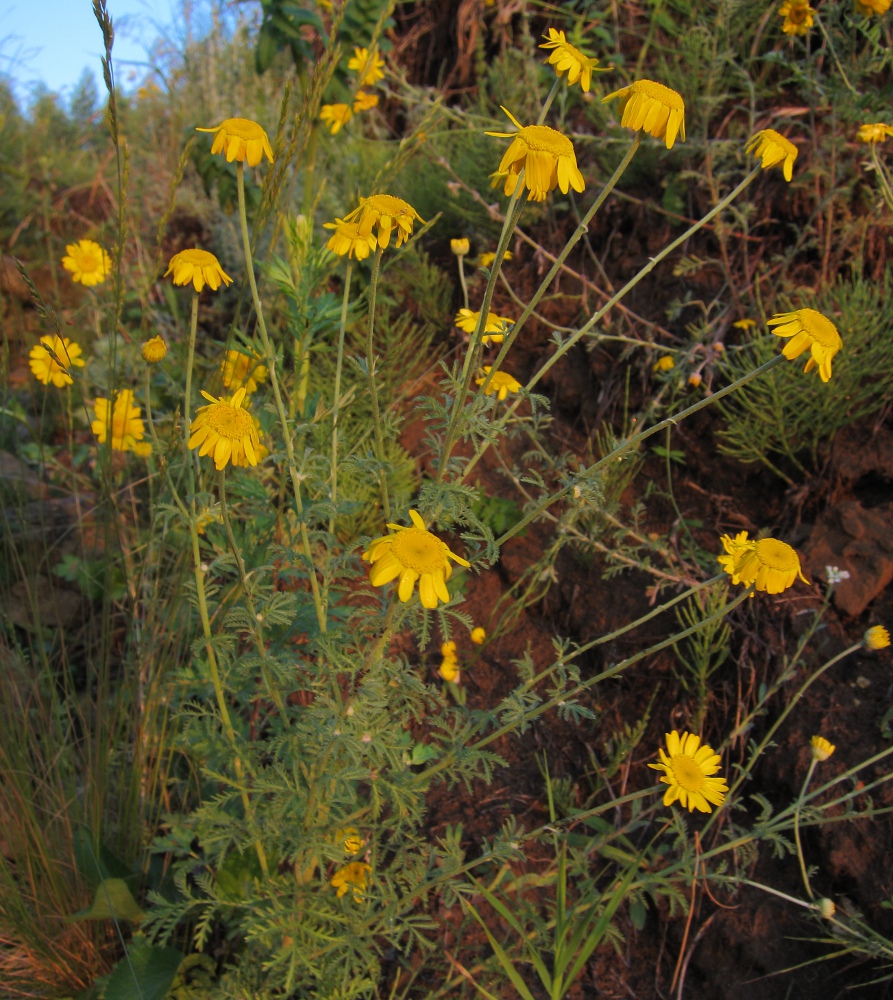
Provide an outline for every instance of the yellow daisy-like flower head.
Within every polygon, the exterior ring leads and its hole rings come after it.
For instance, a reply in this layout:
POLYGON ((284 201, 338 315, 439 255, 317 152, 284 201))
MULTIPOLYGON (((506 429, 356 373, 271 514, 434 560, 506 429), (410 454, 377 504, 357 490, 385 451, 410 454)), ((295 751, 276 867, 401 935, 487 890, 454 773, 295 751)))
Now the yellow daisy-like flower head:
POLYGON ((863 639, 866 649, 873 650, 879 650, 889 647, 891 643, 889 631, 883 626, 878 625, 870 627, 864 634, 863 639))
POLYGON ((513 139, 512 143, 504 154, 497 171, 501 182, 504 174, 504 194, 511 196, 514 192, 523 169, 523 185, 528 188, 530 200, 543 201, 556 186, 565 194, 572 188, 579 193, 584 190, 585 182, 577 165, 573 142, 561 133, 544 125, 522 126, 505 107, 501 108, 519 131, 515 133, 487 132, 490 136, 513 139))
POLYGON ((815 905, 816 908, 819 913, 824 919, 831 920, 834 916, 836 912, 836 904, 830 899, 825 897, 818 900, 815 905))
POLYGON ((268 369, 261 363, 258 355, 251 356, 236 350, 228 350, 221 366, 221 378, 224 387, 234 392, 244 385, 248 394, 254 393, 260 384, 264 383, 268 376, 268 369))
POLYGON ((817 367, 822 381, 828 383, 832 374, 832 359, 842 348, 842 340, 836 327, 826 316, 808 307, 790 312, 778 314, 767 321, 770 327, 777 327, 772 331, 778 336, 789 340, 782 352, 787 359, 794 360, 808 350, 811 355, 803 371, 808 372, 817 367))
POLYGON ((786 35, 805 35, 813 25, 816 12, 806 0, 786 0, 778 9, 778 15, 784 18, 782 29, 786 35))
MULTIPOLYGON (((507 329, 514 324, 514 320, 509 317, 500 316, 491 311, 487 316, 482 343, 486 345, 503 342, 507 329)), ((453 320, 457 327, 467 333, 473 334, 476 328, 481 311, 475 311, 465 308, 461 308, 453 320)))
POLYGON ((460 676, 461 672, 459 663, 455 656, 449 657, 444 656, 438 671, 442 679, 448 682, 458 684, 460 680, 460 676))
POLYGON ((354 47, 354 55, 348 62, 348 69, 356 71, 359 87, 373 86, 385 77, 383 71, 384 61, 379 56, 376 48, 370 50, 366 48, 354 47))
POLYGON ((468 238, 458 238, 450 240, 450 247, 453 254, 457 256, 466 256, 470 250, 470 242, 468 238))
POLYGON ((669 355, 659 358, 652 366, 652 370, 655 372, 664 372, 672 370, 675 366, 675 362, 673 357, 669 355))
POLYGON ((192 283, 196 292, 200 292, 206 284, 215 292, 222 283, 229 285, 233 280, 223 270, 215 255, 200 249, 188 249, 179 252, 170 259, 168 268, 164 276, 173 275, 172 279, 175 285, 187 285, 192 283))
POLYGON ((882 142, 888 137, 893 137, 893 127, 884 123, 877 123, 871 124, 867 123, 860 126, 857 134, 857 138, 860 142, 872 144, 882 142))
POLYGON ((338 898, 342 897, 350 891, 355 902, 359 903, 364 900, 366 890, 371 880, 371 867, 368 863, 354 861, 335 872, 330 881, 331 886, 336 889, 338 898))
POLYGON ((719 771, 721 758, 695 734, 686 732, 680 734, 675 730, 665 735, 667 752, 659 748, 660 763, 647 765, 664 773, 660 780, 669 786, 663 797, 663 805, 668 806, 677 801, 690 811, 711 812, 711 806, 722 806, 728 787, 724 778, 714 776, 719 771))
POLYGON ((888 12, 891 6, 891 0, 854 0, 855 11, 865 17, 870 17, 874 15, 882 16, 888 12))
POLYGON ((818 762, 822 762, 828 759, 835 752, 835 746, 822 736, 814 735, 810 740, 811 752, 812 758, 818 762))
POLYGON ((346 222, 357 221, 359 237, 366 238, 377 228, 377 245, 383 249, 388 247, 392 230, 397 229, 395 247, 399 248, 412 234, 414 221, 424 222, 413 207, 400 198, 385 194, 377 194, 360 200, 360 206, 344 217, 346 222))
POLYGON ((476 644, 481 645, 483 644, 486 638, 486 630, 482 627, 475 627, 470 634, 471 641, 476 644))
MULTIPOLYGON (((496 257, 495 252, 485 252, 480 255, 479 262, 479 267, 489 267, 494 261, 496 257)), ((513 254, 509 251, 506 251, 503 256, 503 262, 512 259, 513 254)))
POLYGON ((29 366, 36 379, 45 385, 52 383, 55 387, 60 388, 72 384, 73 380, 67 370, 70 366, 85 367, 85 360, 81 357, 82 351, 81 346, 67 338, 62 338, 57 335, 45 335, 40 338, 39 343, 32 348, 29 354, 29 366))
POLYGON ((757 325, 756 321, 750 318, 744 318, 733 323, 732 327, 747 331, 753 328, 757 325))
POLYGON ((347 255, 358 260, 366 259, 377 246, 377 237, 371 232, 364 236, 360 236, 358 223, 336 218, 335 223, 324 223, 324 228, 336 230, 327 242, 327 248, 333 252, 341 256, 347 255))
POLYGON ((793 165, 798 155, 797 147, 774 129, 765 129, 756 133, 748 142, 744 151, 761 159, 761 167, 766 170, 783 162, 783 173, 786 180, 790 182, 792 178, 793 165))
POLYGON ((230 462, 233 466, 256 466, 260 460, 260 443, 257 422, 242 405, 248 389, 244 386, 237 390, 231 398, 225 397, 217 398, 202 390, 202 395, 209 401, 208 405, 199 408, 190 428, 191 434, 187 445, 191 449, 199 448, 199 456, 211 455, 219 472, 230 462))
POLYGON ((365 841, 360 835, 357 829, 353 827, 348 827, 343 829, 336 831, 335 838, 336 842, 340 843, 345 853, 352 855, 357 854, 365 845, 365 841))
POLYGON ((142 344, 141 349, 142 358, 149 364, 156 364, 163 360, 167 353, 167 345, 161 336, 156 336, 142 344))
POLYGON ((100 397, 94 401, 94 418, 91 427, 99 442, 105 444, 110 434, 112 450, 127 451, 132 450, 143 457, 151 451, 151 444, 143 441, 145 434, 145 427, 140 415, 140 407, 134 403, 134 394, 132 390, 127 389, 117 392, 113 407, 108 399, 100 397))
POLYGON ((685 109, 683 99, 679 93, 655 81, 643 79, 612 93, 602 99, 602 104, 618 97, 621 101, 621 125, 636 131, 643 130, 658 139, 664 138, 667 150, 673 147, 677 137, 685 142, 685 109))
POLYGON ((267 133, 258 123, 244 118, 229 118, 214 128, 196 128, 201 132, 216 133, 211 149, 212 154, 224 152, 227 162, 247 162, 250 167, 258 166, 265 154, 272 164, 274 157, 267 133))
POLYGON ((747 532, 741 532, 733 540, 727 534, 720 538, 727 554, 718 558, 719 563, 732 579, 733 584, 741 584, 747 587, 754 585, 756 590, 773 594, 781 593, 793 585, 797 578, 808 584, 808 580, 803 576, 798 555, 790 545, 778 539, 768 538, 748 541, 747 532))
POLYGON ((579 80, 582 90, 587 93, 590 89, 592 73, 600 60, 586 55, 566 40, 564 31, 549 28, 548 34, 543 36, 548 40, 540 44, 540 48, 552 51, 545 64, 554 66, 557 77, 567 71, 567 85, 572 85, 579 80))
POLYGON ((353 109, 354 113, 359 113, 370 110, 379 104, 379 99, 378 95, 360 90, 356 95, 353 104, 353 109))
POLYGON ((73 281, 89 287, 103 282, 111 271, 112 264, 109 254, 98 244, 91 240, 84 239, 72 244, 66 245, 66 255, 62 259, 62 264, 65 269, 70 272, 73 281))
POLYGON ((319 117, 321 121, 328 123, 332 135, 337 134, 346 123, 351 119, 353 112, 350 106, 344 103, 337 103, 335 104, 326 104, 321 107, 319 117))
POLYGON ((371 564, 370 581, 373 586, 382 586, 398 578, 398 597, 403 604, 409 601, 418 580, 420 599, 423 607, 433 610, 438 606, 438 601, 447 602, 451 599, 446 584, 452 574, 451 559, 464 567, 470 566, 469 562, 452 552, 446 544, 426 528, 423 520, 416 510, 410 510, 411 527, 388 523, 394 533, 372 541, 361 558, 371 564))
MULTIPOLYGON (((487 396, 497 392, 499 401, 505 400, 509 393, 515 394, 521 390, 521 384, 515 378, 502 371, 496 371, 484 391, 487 396)), ((476 379, 476 385, 483 386, 491 370, 491 366, 484 366, 481 370, 483 374, 481 378, 476 379)))

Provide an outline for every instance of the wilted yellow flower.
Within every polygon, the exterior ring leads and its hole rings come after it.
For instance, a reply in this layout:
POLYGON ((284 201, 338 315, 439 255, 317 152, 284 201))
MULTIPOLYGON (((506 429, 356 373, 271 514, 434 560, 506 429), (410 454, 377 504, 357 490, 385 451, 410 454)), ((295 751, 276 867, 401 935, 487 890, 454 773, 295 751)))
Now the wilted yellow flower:
MULTIPOLYGON (((511 317, 500 316, 491 311, 487 316, 482 343, 486 345, 503 342, 507 328, 515 323, 511 317)), ((473 334, 476 328, 480 314, 480 310, 476 311, 461 307, 454 319, 455 325, 466 333, 473 334)))
POLYGON ((518 133, 486 132, 490 136, 513 139, 512 143, 502 157, 497 174, 505 174, 504 194, 509 195, 514 193, 520 175, 523 168, 523 183, 530 191, 530 200, 541 201, 557 186, 565 195, 571 187, 578 192, 583 192, 585 186, 584 179, 577 165, 573 143, 559 132, 544 125, 522 126, 505 107, 501 108, 517 128, 518 133))
POLYGON ((684 101, 679 93, 652 80, 643 79, 610 94, 601 100, 603 104, 617 97, 621 100, 621 125, 636 131, 643 130, 658 139, 664 138, 667 150, 673 147, 677 137, 685 141, 684 101))
POLYGON ((675 362, 672 356, 667 355, 660 358, 653 364, 652 369, 655 372, 664 372, 672 370, 675 366, 675 362))
POLYGON ((740 532, 733 540, 726 534, 721 539, 726 553, 717 560, 736 585, 740 583, 746 587, 754 585, 756 590, 773 594, 781 593, 793 585, 798 576, 803 583, 809 583, 802 574, 799 558, 795 550, 785 542, 772 538, 749 540, 747 532, 740 532))
POLYGON ((272 164, 274 157, 267 133, 260 125, 253 121, 242 118, 228 118, 216 127, 195 129, 201 132, 216 133, 211 149, 212 154, 224 152, 227 162, 247 162, 249 166, 253 167, 259 164, 265 154, 272 164))
POLYGON ((99 442, 104 444, 111 434, 111 446, 113 450, 124 451, 132 450, 137 454, 143 457, 151 452, 151 445, 143 440, 145 433, 145 427, 140 415, 140 407, 134 403, 134 392, 128 388, 117 392, 113 407, 108 399, 100 397, 94 401, 94 418, 91 427, 99 442))
POLYGON ((100 245, 91 240, 84 239, 72 244, 66 245, 67 254, 62 259, 63 266, 67 271, 71 272, 72 280, 89 287, 103 282, 110 272, 112 265, 109 255, 100 245))
MULTIPOLYGON (((501 371, 496 371, 484 391, 487 396, 497 392, 499 401, 505 400, 509 393, 517 393, 521 388, 521 384, 513 377, 501 371)), ((476 379, 476 385, 482 386, 491 370, 491 366, 482 367, 483 377, 476 379)))
POLYGON ((792 35, 805 35, 813 25, 816 12, 806 0, 786 0, 778 9, 778 15, 784 18, 782 29, 785 34, 792 35))
POLYGON ((370 233, 365 236, 360 236, 358 223, 336 218, 335 223, 324 223, 324 228, 336 230, 327 242, 327 248, 333 252, 341 256, 347 255, 351 258, 355 257, 359 260, 366 259, 377 246, 377 240, 375 235, 370 233))
POLYGON ((835 751, 835 746, 826 739, 819 735, 815 735, 810 739, 811 751, 811 755, 815 761, 822 762, 828 759, 835 751))
POLYGON ((666 807, 678 800, 683 808, 708 813, 712 811, 711 806, 721 806, 729 787, 723 777, 713 777, 720 768, 721 757, 709 746, 701 743, 700 737, 695 734, 686 732, 679 734, 676 730, 666 734, 667 753, 659 747, 660 762, 647 766, 665 772, 660 780, 669 786, 663 797, 663 803, 666 807))
POLYGON ((882 142, 888 137, 893 137, 893 126, 882 123, 867 124, 861 125, 857 134, 857 139, 862 142, 872 144, 882 142))
POLYGON ((416 510, 409 510, 412 527, 389 523, 388 527, 395 533, 373 540, 361 557, 371 564, 370 583, 374 586, 382 586, 398 578, 398 597, 403 604, 410 600, 417 580, 422 607, 435 610, 439 601, 447 602, 451 599, 445 583, 453 573, 450 559, 465 567, 471 566, 469 562, 452 552, 444 542, 426 528, 423 520, 416 510))
POLYGON ((244 386, 235 392, 232 398, 225 397, 217 398, 202 390, 202 395, 209 401, 208 405, 199 408, 190 428, 191 435, 187 445, 191 449, 199 448, 199 456, 211 455, 219 472, 229 463, 235 466, 256 466, 260 460, 260 443, 257 422, 247 410, 241 407, 248 390, 244 386))
POLYGON ((549 28, 546 42, 540 44, 540 48, 553 50, 545 63, 554 66, 557 77, 567 71, 567 83, 569 87, 579 80, 582 90, 586 92, 590 91, 592 73, 600 60, 589 57, 567 41, 563 30, 549 28))
POLYGON ((353 104, 353 109, 354 113, 360 113, 371 109, 375 107, 379 104, 379 96, 373 93, 367 93, 361 90, 356 95, 353 104))
POLYGON ((758 323, 754 320, 749 318, 744 318, 733 323, 732 327, 747 331, 755 327, 758 323))
POLYGON ((823 918, 829 920, 833 918, 836 912, 836 904, 830 899, 826 897, 818 900, 815 905, 818 911, 823 918))
POLYGON ((329 124, 331 134, 336 135, 341 129, 351 118, 353 113, 349 105, 342 103, 326 104, 321 107, 319 116, 320 120, 329 124))
POLYGON ((232 349, 227 351, 225 358, 221 365, 221 378, 224 387, 233 391, 244 385, 248 394, 255 392, 260 384, 265 382, 268 376, 268 370, 265 365, 260 363, 260 357, 256 354, 250 356, 242 352, 232 349))
POLYGON ((165 358, 167 351, 167 345, 161 336, 155 336, 141 345, 141 353, 144 360, 150 364, 157 364, 165 358))
POLYGON ((388 247, 392 230, 397 229, 395 247, 399 248, 412 234, 414 219, 424 222, 413 207, 401 199, 387 194, 377 194, 366 198, 360 198, 360 206, 344 217, 346 222, 357 221, 359 236, 364 238, 369 236, 377 225, 378 245, 383 249, 388 247))
POLYGON ((887 13, 891 6, 891 0, 854 0, 855 11, 865 17, 869 17, 873 15, 882 16, 887 13))
POLYGON ((464 256, 468 254, 470 249, 470 243, 468 238, 450 239, 450 245, 452 253, 457 256, 464 256))
POLYGON ((365 842, 355 827, 348 827, 343 829, 336 831, 335 840, 340 843, 345 853, 352 855, 357 854, 365 846, 365 842))
POLYGON ((358 903, 364 901, 365 893, 371 879, 370 873, 372 869, 368 863, 354 861, 349 863, 334 874, 330 881, 331 886, 336 889, 338 898, 343 897, 347 892, 351 891, 354 901, 358 903))
POLYGON ((482 627, 475 627, 470 634, 471 641, 476 644, 481 645, 483 644, 486 638, 486 630, 482 627))
POLYGON ((836 327, 829 319, 817 311, 808 308, 775 315, 767 321, 769 326, 775 326, 773 333, 782 338, 790 338, 782 352, 787 359, 794 360, 809 349, 811 355, 803 371, 808 372, 817 367, 822 380, 827 383, 831 379, 833 358, 842 348, 842 340, 836 327))
POLYGON ((85 367, 85 361, 81 356, 82 350, 79 345, 68 338, 62 338, 57 335, 43 335, 38 344, 33 347, 29 354, 29 366, 36 379, 45 385, 52 384, 59 388, 72 384, 73 380, 66 369, 72 366, 85 367))
MULTIPOLYGON (((488 267, 492 264, 496 257, 495 252, 485 252, 480 255, 479 262, 479 267, 488 267)), ((510 251, 506 251, 503 256, 503 261, 511 260, 513 255, 510 251)))
POLYGON ((762 159, 761 165, 764 170, 771 168, 783 162, 783 173, 786 180, 790 182, 792 178, 793 165, 798 155, 798 151, 795 145, 786 138, 773 129, 765 129, 756 133, 748 142, 744 151, 762 159))
POLYGON ((186 285, 192 283, 196 292, 200 292, 207 283, 215 292, 222 283, 229 285, 233 280, 223 270, 215 255, 200 249, 186 249, 172 256, 164 278, 173 272, 173 282, 177 285, 186 285))
POLYGON ((379 57, 377 49, 373 48, 371 50, 364 48, 354 47, 354 55, 348 62, 348 69, 355 71, 357 74, 359 86, 372 86, 384 77, 382 70, 384 66, 384 60, 379 57))
POLYGON ((883 626, 877 625, 869 628, 864 634, 863 640, 867 649, 872 650, 879 650, 890 646, 890 636, 889 631, 883 626))

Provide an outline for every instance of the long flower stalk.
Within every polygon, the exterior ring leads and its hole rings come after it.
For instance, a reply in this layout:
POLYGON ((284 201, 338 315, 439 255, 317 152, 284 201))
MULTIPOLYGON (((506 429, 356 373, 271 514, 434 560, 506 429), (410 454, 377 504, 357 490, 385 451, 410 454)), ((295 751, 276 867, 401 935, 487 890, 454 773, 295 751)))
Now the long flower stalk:
POLYGON ((374 350, 374 329, 377 289, 380 273, 380 266, 384 248, 379 245, 376 249, 373 263, 369 294, 369 312, 366 342, 366 360, 369 390, 372 406, 375 450, 379 468, 379 479, 383 510, 385 521, 389 521, 391 516, 385 462, 384 432, 382 424, 375 378, 376 368, 374 350))

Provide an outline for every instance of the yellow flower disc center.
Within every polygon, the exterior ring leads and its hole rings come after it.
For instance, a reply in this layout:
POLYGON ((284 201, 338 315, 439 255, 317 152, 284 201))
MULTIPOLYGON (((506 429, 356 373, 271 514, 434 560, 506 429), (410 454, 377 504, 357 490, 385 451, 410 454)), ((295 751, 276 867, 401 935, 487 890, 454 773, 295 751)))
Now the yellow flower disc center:
POLYGON ((391 217, 414 213, 412 207, 406 202, 394 196, 383 194, 370 196, 368 199, 365 199, 364 206, 368 206, 384 216, 391 217))
POLYGON ((416 528, 406 528, 395 535, 391 545, 392 553, 399 563, 421 574, 433 573, 443 569, 448 553, 448 547, 429 531, 416 528))
POLYGON ((241 440, 253 434, 254 428, 254 423, 251 415, 240 407, 235 407, 225 403, 217 403, 209 406, 204 414, 206 423, 210 428, 220 436, 232 440, 241 440))
POLYGON ((94 251, 88 250, 78 250, 72 255, 77 264, 79 270, 83 272, 93 272, 101 270, 103 265, 101 258, 94 251))
POLYGON ((799 567, 799 559, 794 549, 786 543, 772 538, 766 538, 756 542, 756 553, 761 563, 771 569, 786 572, 797 571, 799 567))
POLYGON ((682 97, 675 91, 659 83, 649 80, 639 80, 632 84, 630 89, 633 94, 644 94, 668 108, 677 110, 684 111, 684 103, 682 97))
POLYGON ((218 265, 217 258, 211 253, 207 251, 199 249, 187 249, 181 251, 175 255, 178 262, 189 264, 200 268, 210 266, 218 265))
POLYGON ((799 317, 804 330, 811 336, 813 340, 825 348, 831 349, 839 346, 841 338, 834 324, 818 311, 807 308, 799 310, 799 317))
POLYGON ((673 774, 679 786, 689 793, 701 792, 705 786, 705 777, 700 767, 692 757, 684 754, 673 756, 671 763, 673 774))
POLYGON ((255 122, 242 118, 231 118, 224 121, 220 127, 222 128, 229 134, 248 141, 253 140, 261 139, 266 135, 261 126, 255 122))
POLYGON ((574 150, 571 140, 557 131, 547 126, 537 125, 522 127, 519 134, 522 139, 531 150, 546 152, 556 156, 574 156, 574 150))

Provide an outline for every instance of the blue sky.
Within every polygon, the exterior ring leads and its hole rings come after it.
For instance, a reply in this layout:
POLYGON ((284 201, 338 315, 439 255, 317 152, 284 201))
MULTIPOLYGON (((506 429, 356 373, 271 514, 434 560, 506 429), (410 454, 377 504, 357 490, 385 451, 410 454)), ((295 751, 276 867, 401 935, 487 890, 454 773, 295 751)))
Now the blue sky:
MULTIPOLYGON (((93 14, 91 0, 0 0, 0 73, 12 79, 19 99, 27 99, 32 84, 42 82, 52 90, 69 96, 86 67, 94 73, 100 93, 104 90, 101 75, 102 36, 93 14)), ((106 0, 116 31, 114 50, 118 81, 126 87, 128 77, 135 69, 141 76, 146 68, 126 66, 126 60, 144 62, 151 43, 173 19, 172 9, 180 8, 179 0, 106 0)))

